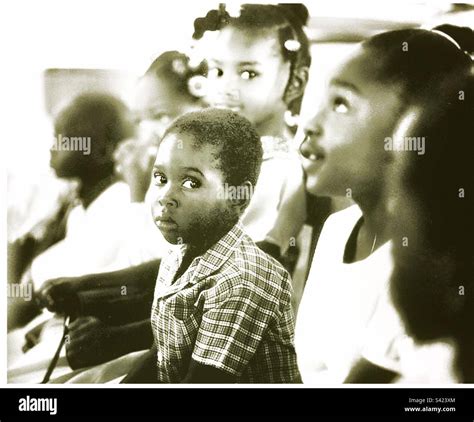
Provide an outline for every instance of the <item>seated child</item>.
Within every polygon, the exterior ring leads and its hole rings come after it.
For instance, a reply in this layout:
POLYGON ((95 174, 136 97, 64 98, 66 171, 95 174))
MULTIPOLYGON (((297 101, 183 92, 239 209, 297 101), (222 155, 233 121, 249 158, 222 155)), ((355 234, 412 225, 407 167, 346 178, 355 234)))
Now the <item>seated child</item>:
MULTIPOLYGON (((119 142, 132 136, 134 128, 130 121, 127 107, 118 99, 108 94, 96 93, 86 93, 77 97, 61 111, 55 120, 55 136, 62 141, 53 145, 51 149, 51 166, 59 178, 76 180, 78 184, 77 200, 65 218, 67 221, 64 239, 56 243, 37 256, 32 262, 30 271, 24 275, 24 283, 33 282, 35 292, 39 289, 44 281, 54 277, 79 275, 89 272, 103 271, 110 268, 127 266, 128 262, 125 257, 128 250, 126 221, 129 215, 123 210, 130 201, 129 187, 124 182, 118 182, 114 172, 113 154, 119 142), (66 143, 65 139, 69 139, 71 143, 66 143)), ((32 328, 38 326, 40 320, 49 319, 48 326, 62 325, 61 321, 50 319, 50 314, 44 313, 26 327, 16 331, 9 338, 9 355, 15 359, 9 361, 9 369, 15 368, 19 370, 39 361, 49 362, 59 341, 46 335, 46 330, 41 330, 41 337, 45 346, 33 348, 29 353, 21 353, 25 335, 32 328)), ((25 302, 25 306, 12 299, 9 303, 9 327, 14 328, 20 319, 25 307, 34 308, 34 301, 25 302)), ((39 371, 42 378, 46 369, 47 362, 39 371)), ((28 381, 40 379, 33 376, 28 381)))
MULTIPOLYGON (((439 28, 435 31, 412 29, 385 32, 366 40, 337 70, 330 82, 323 101, 306 128, 306 136, 300 149, 306 174, 306 190, 318 195, 342 196, 350 192, 356 205, 329 217, 321 233, 300 307, 296 327, 296 342, 299 368, 304 382, 314 384, 453 381, 442 373, 438 350, 420 350, 412 345, 411 331, 405 330, 389 296, 393 263, 391 248, 408 235, 410 246, 405 254, 417 253, 416 240, 420 233, 422 219, 409 230, 411 223, 406 217, 413 204, 399 207, 397 221, 405 225, 395 238, 391 226, 393 218, 387 207, 392 196, 387 183, 392 176, 391 171, 404 173, 396 159, 398 147, 405 148, 406 154, 419 155, 427 169, 437 169, 436 163, 442 163, 444 171, 451 171, 449 145, 454 144, 466 153, 454 123, 446 122, 446 148, 433 157, 431 148, 440 126, 434 126, 448 110, 447 104, 457 101, 462 90, 454 89, 442 101, 439 112, 430 116, 426 127, 415 137, 407 137, 398 145, 399 118, 411 113, 413 104, 427 110, 439 99, 446 81, 456 81, 471 70, 471 59, 439 28), (438 363, 423 371, 425 357, 428 353, 438 363), (427 134, 427 147, 425 156, 424 138, 427 134)), ((422 280, 427 272, 413 259, 407 267, 415 274, 422 274, 416 281, 402 274, 402 289, 409 293, 403 298, 402 290, 398 290, 399 306, 407 312, 422 309, 423 316, 438 323, 441 312, 428 313, 427 302, 434 296, 417 294, 421 282, 427 283, 427 292, 435 285, 435 278, 422 280)), ((458 188, 444 191, 440 189, 448 178, 445 174, 439 174, 440 183, 430 183, 437 180, 426 171, 422 178, 434 193, 428 209, 458 194, 458 188)), ((430 231, 437 242, 440 238, 438 226, 430 231)), ((446 226, 448 221, 439 219, 440 225, 446 226)), ((443 272, 447 270, 438 259, 443 272)), ((468 232, 468 227, 459 228, 468 232)))
POLYGON ((219 109, 208 109, 204 111, 190 113, 178 118, 168 129, 159 147, 152 174, 154 203, 152 208, 153 216, 157 226, 167 241, 176 246, 162 261, 157 279, 151 317, 156 349, 157 381, 166 383, 199 382, 267 382, 286 383, 294 381, 298 376, 293 339, 294 320, 290 302, 291 288, 289 275, 278 262, 260 250, 242 228, 240 218, 250 201, 253 187, 257 183, 262 157, 262 146, 258 135, 246 119, 231 111, 219 109))

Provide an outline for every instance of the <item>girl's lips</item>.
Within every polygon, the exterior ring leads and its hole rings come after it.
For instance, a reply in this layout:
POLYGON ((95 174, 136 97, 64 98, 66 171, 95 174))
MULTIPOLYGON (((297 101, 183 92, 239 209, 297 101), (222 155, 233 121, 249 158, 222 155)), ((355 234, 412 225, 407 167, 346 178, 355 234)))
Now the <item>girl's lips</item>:
POLYGON ((314 153, 302 155, 302 165, 306 174, 310 175, 313 174, 318 173, 324 164, 326 157, 324 153, 318 152, 319 153, 314 153))
POLYGON ((320 161, 324 160, 325 156, 323 153, 313 153, 306 157, 304 157, 311 161, 320 161))
POLYGON ((322 164, 325 160, 326 158, 326 154, 321 150, 319 150, 315 152, 301 154, 304 163, 311 164, 315 163, 322 164))
POLYGON ((304 161, 308 161, 313 162, 322 161, 326 159, 326 151, 321 147, 319 141, 318 143, 316 139, 312 140, 310 135, 306 135, 299 147, 299 151, 304 161))

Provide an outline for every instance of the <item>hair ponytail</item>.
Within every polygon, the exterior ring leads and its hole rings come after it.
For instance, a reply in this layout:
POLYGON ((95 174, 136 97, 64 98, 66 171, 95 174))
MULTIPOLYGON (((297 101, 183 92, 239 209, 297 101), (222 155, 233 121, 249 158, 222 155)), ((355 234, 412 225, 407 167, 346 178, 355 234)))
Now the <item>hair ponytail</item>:
POLYGON ((172 87, 176 92, 186 97, 192 101, 196 101, 204 95, 200 88, 201 84, 203 92, 205 75, 207 72, 207 67, 205 63, 199 63, 195 66, 191 66, 190 60, 188 56, 177 51, 168 51, 163 53, 155 59, 144 75, 149 75, 164 79, 168 85, 172 87))

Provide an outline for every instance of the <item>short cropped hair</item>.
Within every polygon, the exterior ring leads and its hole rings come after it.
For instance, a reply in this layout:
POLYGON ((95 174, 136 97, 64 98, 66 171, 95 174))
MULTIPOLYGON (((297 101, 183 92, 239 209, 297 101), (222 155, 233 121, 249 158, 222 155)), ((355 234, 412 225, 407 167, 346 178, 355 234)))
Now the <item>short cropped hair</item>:
POLYGON ((223 109, 209 108, 204 110, 187 113, 175 120, 166 131, 164 137, 171 133, 192 135, 194 145, 198 148, 204 145, 211 145, 216 148, 215 158, 220 162, 218 168, 224 173, 225 182, 232 186, 239 186, 248 180, 255 187, 260 171, 263 153, 261 141, 255 129, 247 119, 232 111, 223 109))
POLYGON ((94 143, 101 148, 107 147, 111 152, 123 140, 133 136, 134 132, 134 127, 131 121, 129 109, 120 99, 111 94, 100 92, 86 92, 75 97, 68 106, 59 113, 55 120, 55 133, 69 135, 91 137, 94 143))

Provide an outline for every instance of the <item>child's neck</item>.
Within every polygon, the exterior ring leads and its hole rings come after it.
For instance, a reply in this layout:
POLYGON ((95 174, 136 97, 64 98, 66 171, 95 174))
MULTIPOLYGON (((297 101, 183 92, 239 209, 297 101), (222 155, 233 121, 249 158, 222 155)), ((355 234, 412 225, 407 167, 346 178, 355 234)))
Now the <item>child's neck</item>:
POLYGON ((79 197, 85 209, 107 188, 117 180, 113 172, 105 172, 100 175, 96 175, 92 178, 85 177, 81 178, 81 183, 78 194, 79 197))
POLYGON ((212 236, 204 236, 200 243, 187 243, 184 255, 182 261, 178 270, 174 277, 174 281, 178 280, 186 271, 189 267, 194 259, 197 257, 205 254, 205 252, 213 246, 232 229, 236 222, 235 222, 229 227, 227 226, 220 229, 217 228, 213 231, 212 236))
POLYGON ((281 113, 276 113, 267 119, 257 124, 256 127, 258 133, 260 137, 267 136, 284 138, 286 135, 286 128, 284 118, 284 111, 281 113))
POLYGON ((388 227, 388 217, 385 202, 378 196, 373 196, 373 197, 360 200, 354 199, 361 209, 362 211, 364 220, 357 237, 356 248, 356 252, 354 257, 354 261, 358 261, 367 258, 373 252, 389 240, 388 227))

